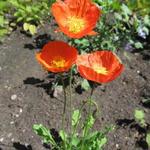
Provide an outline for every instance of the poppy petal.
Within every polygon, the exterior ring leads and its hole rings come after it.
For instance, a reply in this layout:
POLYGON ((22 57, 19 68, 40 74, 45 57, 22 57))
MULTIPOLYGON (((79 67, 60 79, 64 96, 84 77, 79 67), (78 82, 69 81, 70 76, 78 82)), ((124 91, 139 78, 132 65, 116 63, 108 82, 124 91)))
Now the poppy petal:
POLYGON ((97 35, 98 33, 94 31, 91 31, 87 34, 92 36, 94 35, 97 35))
POLYGON ((54 72, 61 72, 68 71, 75 62, 77 57, 77 50, 73 47, 72 47, 66 43, 61 41, 54 41, 47 43, 43 48, 41 52, 36 54, 36 57, 39 62, 49 71, 54 72))
POLYGON ((120 75, 124 68, 124 67, 120 62, 120 61, 116 55, 110 51, 106 51, 102 50, 104 51, 97 51, 90 54, 79 55, 77 58, 76 63, 78 71, 82 77, 86 78, 86 79, 100 83, 106 83, 111 81, 115 79, 120 75))
POLYGON ((57 23, 59 24, 60 28, 63 27, 67 26, 66 25, 66 22, 67 18, 69 15, 69 9, 67 5, 61 1, 60 1, 53 3, 51 8, 52 14, 53 14, 55 18, 57 23))
POLYGON ((68 0, 62 1, 60 0, 52 4, 52 12, 58 24, 61 31, 68 36, 72 38, 80 38, 89 34, 90 35, 95 35, 96 33, 92 31, 93 29, 96 25, 97 20, 98 20, 100 15, 100 11, 98 7, 90 0, 68 0))

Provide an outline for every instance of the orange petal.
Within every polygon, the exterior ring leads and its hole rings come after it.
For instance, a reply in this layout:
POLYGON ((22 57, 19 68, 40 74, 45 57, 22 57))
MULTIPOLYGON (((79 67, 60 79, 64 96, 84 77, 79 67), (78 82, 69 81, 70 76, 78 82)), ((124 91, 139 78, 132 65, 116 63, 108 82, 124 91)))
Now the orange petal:
POLYGON ((56 21, 59 25, 60 26, 65 27, 66 25, 66 20, 69 14, 69 8, 68 7, 64 2, 60 1, 58 2, 53 3, 51 9, 52 13, 56 20, 56 21))
POLYGON ((97 35, 98 33, 94 31, 91 31, 87 34, 92 36, 94 35, 97 35))
MULTIPOLYGON (((100 11, 98 7, 90 0, 70 0, 60 1, 60 0, 54 3, 53 2, 52 9, 52 13, 54 16, 59 26, 61 31, 68 36, 72 38, 80 38, 89 34, 90 35, 96 35, 96 32, 92 31, 93 29, 96 25, 97 20, 98 20, 100 15, 100 11), (85 24, 84 29, 83 27, 80 32, 74 33, 69 30, 68 19, 70 17, 76 17, 85 20, 85 24)), ((77 24, 76 22, 73 24, 77 24)))
POLYGON ((61 41, 54 41, 47 43, 43 48, 41 52, 36 54, 36 57, 39 62, 49 71, 54 72, 59 72, 68 71, 75 62, 77 57, 77 50, 73 47, 72 47, 66 43, 61 41), (60 67, 56 67, 58 66, 53 64, 53 63, 56 59, 60 59, 64 60, 64 65, 60 67))
POLYGON ((76 63, 77 65, 78 70, 81 76, 89 80, 94 81, 100 83, 106 83, 111 81, 115 79, 120 75, 124 68, 124 67, 120 62, 120 61, 116 55, 110 51, 106 51, 102 50, 104 51, 97 51, 90 54, 86 54, 78 56, 76 63), (106 68, 107 72, 107 74, 103 74, 102 72, 97 72, 95 69, 95 65, 99 68, 106 68))

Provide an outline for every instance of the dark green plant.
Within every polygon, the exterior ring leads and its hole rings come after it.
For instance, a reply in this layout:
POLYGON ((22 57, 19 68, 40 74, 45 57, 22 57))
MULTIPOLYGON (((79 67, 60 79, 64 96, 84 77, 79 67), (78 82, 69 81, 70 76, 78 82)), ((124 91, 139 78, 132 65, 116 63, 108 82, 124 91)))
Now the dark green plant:
POLYGON ((75 110, 73 113, 72 118, 72 132, 69 134, 68 134, 63 130, 62 129, 59 133, 61 140, 59 143, 53 139, 55 139, 48 129, 43 126, 44 125, 39 124, 39 125, 37 124, 33 126, 34 131, 40 136, 42 137, 43 141, 44 142, 51 145, 52 147, 52 149, 63 150, 102 150, 102 149, 107 142, 107 138, 106 135, 114 128, 113 126, 105 128, 103 131, 94 131, 92 132, 91 130, 94 124, 95 120, 92 115, 89 115, 83 124, 82 126, 80 122, 80 126, 82 127, 82 134, 78 133, 77 130, 78 125, 79 127, 79 123, 81 120, 81 113, 79 110, 75 110))
POLYGON ((102 10, 102 15, 98 23, 97 24, 96 30, 98 33, 98 35, 93 37, 86 37, 82 39, 71 39, 70 43, 80 49, 80 53, 89 52, 93 50, 96 50, 105 49, 114 51, 121 48, 122 47, 126 50, 137 48, 135 49, 143 48, 144 44, 136 37, 139 37, 145 40, 149 34, 150 22, 150 18, 148 14, 148 12, 144 14, 139 13, 141 12, 140 8, 139 11, 135 11, 133 7, 130 7, 129 1, 125 1, 123 4, 121 1, 115 0, 92 0, 96 3, 97 3, 102 10))
POLYGON ((0 3, 0 42, 3 38, 3 37, 11 31, 11 28, 9 26, 9 21, 7 17, 7 13, 8 15, 10 8, 9 10, 9 6, 6 0, 1 0, 0 3))
POLYGON ((31 23, 32 22, 36 24, 41 23, 42 23, 43 19, 44 18, 48 15, 49 11, 49 9, 48 0, 40 1, 42 0, 37 1, 31 0, 9 0, 9 3, 13 6, 15 11, 14 15, 17 19, 17 22, 21 22, 22 21, 27 23, 31 23))
POLYGON ((148 146, 150 147, 150 133, 148 129, 147 131, 146 127, 148 126, 148 123, 146 123, 145 116, 145 114, 143 110, 139 109, 135 109, 134 114, 135 121, 139 124, 141 128, 146 129, 145 131, 146 131, 145 136, 145 141, 146 141, 148 146))
POLYGON ((130 8, 136 12, 139 12, 140 14, 145 16, 146 14, 150 14, 150 8, 149 10, 150 6, 150 1, 148 0, 126 0, 127 3, 130 8))
POLYGON ((146 126, 145 118, 145 114, 143 110, 135 109, 134 113, 134 117, 137 123, 141 124, 139 125, 143 127, 146 126))
POLYGON ((149 147, 150 147, 150 132, 148 132, 146 136, 146 141, 149 147))
POLYGON ((49 19, 50 15, 50 11, 49 9, 53 2, 55 2, 55 0, 4 0, 0 1, 0 37, 2 37, 10 31, 11 31, 11 28, 9 27, 11 26, 15 26, 19 23, 20 24, 22 24, 24 30, 27 32, 31 33, 32 35, 36 33, 37 31, 37 26, 42 24, 49 19), (11 22, 10 26, 8 24, 9 24, 10 20, 11 22), (7 17, 7 16, 11 16, 12 17, 7 17))

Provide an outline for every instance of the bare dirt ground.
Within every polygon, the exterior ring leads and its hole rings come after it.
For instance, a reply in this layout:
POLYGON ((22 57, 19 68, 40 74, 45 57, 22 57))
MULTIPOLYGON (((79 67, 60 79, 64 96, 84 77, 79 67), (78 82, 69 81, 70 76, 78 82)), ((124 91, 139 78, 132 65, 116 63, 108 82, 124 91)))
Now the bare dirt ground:
MULTIPOLYGON (((0 47, 0 150, 45 150, 49 148, 44 147, 39 137, 32 131, 32 125, 36 123, 41 123, 50 128, 60 129, 61 125, 61 118, 63 103, 63 98, 61 93, 58 98, 51 98, 49 94, 49 80, 46 73, 37 62, 35 59, 35 52, 40 49, 45 39, 48 40, 60 39, 64 40, 62 35, 56 34, 50 27, 46 29, 49 30, 51 34, 49 36, 44 33, 44 30, 41 30, 40 34, 32 38, 22 34, 18 31, 13 32, 4 42, 0 47)), ((150 50, 145 50, 141 53, 132 53, 120 51, 118 54, 122 60, 122 61, 125 66, 125 70, 119 78, 108 84, 97 87, 94 93, 93 99, 95 99, 99 106, 101 112, 95 124, 95 129, 101 129, 107 125, 113 124, 116 125, 116 129, 108 135, 109 141, 105 147, 105 150, 144 150, 149 149, 144 141, 145 132, 134 122, 134 117, 133 113, 135 108, 143 109, 146 114, 146 122, 150 125, 150 106, 142 106, 142 100, 146 98, 150 98, 150 50)), ((79 104, 81 100, 86 99, 90 91, 88 91, 81 94, 74 92, 73 97, 74 103, 79 104)))

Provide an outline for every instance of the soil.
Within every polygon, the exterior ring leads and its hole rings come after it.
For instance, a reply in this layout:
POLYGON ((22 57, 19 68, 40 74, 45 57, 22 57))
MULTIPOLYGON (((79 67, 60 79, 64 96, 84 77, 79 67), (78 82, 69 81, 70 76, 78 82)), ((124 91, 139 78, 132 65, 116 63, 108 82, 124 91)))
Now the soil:
MULTIPOLYGON (((61 118, 63 107, 63 94, 59 92, 56 98, 50 98, 49 78, 47 78, 47 74, 37 62, 35 58, 35 52, 41 49, 42 45, 49 40, 66 40, 62 34, 53 32, 54 29, 47 25, 44 29, 40 29, 39 34, 33 37, 29 37, 17 30, 7 37, 2 45, 0 45, 0 150, 44 150, 48 149, 42 143, 40 138, 33 132, 32 127, 35 123, 41 123, 50 129, 54 128, 58 130, 61 128, 61 118), (48 34, 44 31, 48 31, 48 34)), ((147 124, 150 124, 150 105, 143 105, 142 100, 150 98, 150 56, 149 49, 146 49, 139 52, 132 53, 121 50, 117 53, 125 66, 125 69, 121 76, 114 81, 97 87, 94 92, 93 99, 98 103, 100 110, 100 114, 97 118, 94 128, 97 129, 102 129, 106 126, 111 124, 116 125, 116 129, 108 135, 108 142, 104 149, 105 150, 144 150, 149 149, 144 138, 146 129, 141 129, 134 120, 134 111, 136 108, 144 110, 147 124)), ((73 98, 75 106, 78 107, 82 100, 86 99, 91 91, 85 91, 81 93, 77 93, 74 89, 73 98)))

